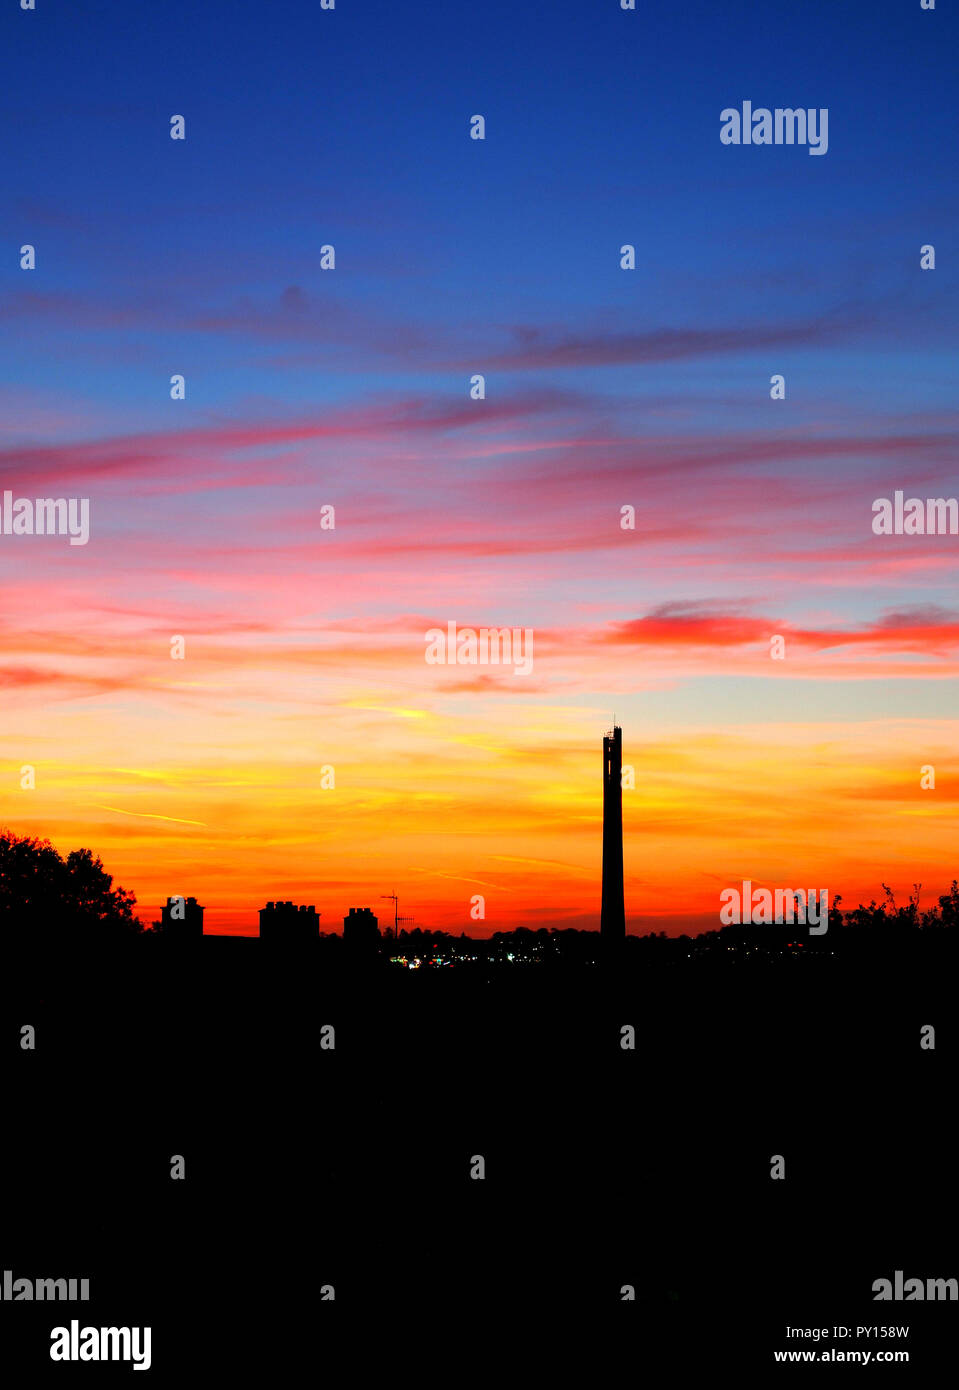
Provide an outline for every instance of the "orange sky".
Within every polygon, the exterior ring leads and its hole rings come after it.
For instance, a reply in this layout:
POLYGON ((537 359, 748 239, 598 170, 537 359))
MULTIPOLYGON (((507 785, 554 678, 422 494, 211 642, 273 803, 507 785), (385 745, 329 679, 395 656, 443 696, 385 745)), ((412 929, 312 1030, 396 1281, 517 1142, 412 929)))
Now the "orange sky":
MULTIPOLYGON (((386 920, 392 907, 377 896, 397 888, 403 913, 422 925, 478 934, 521 925, 597 925, 601 858, 601 736, 612 715, 584 701, 443 694, 457 670, 410 667, 406 688, 392 690, 393 704, 373 692, 310 701, 311 676, 284 670, 284 701, 271 702, 252 670, 238 691, 235 672, 197 655, 182 663, 156 664, 155 689, 65 703, 42 726, 29 704, 8 714, 4 736, 7 769, 2 818, 17 831, 49 836, 61 851, 89 844, 122 885, 135 891, 142 920, 153 921, 166 894, 195 895, 205 906, 208 932, 255 932, 257 908, 272 897, 317 904, 325 930, 338 930, 349 906, 372 906, 386 920), (36 766, 36 789, 18 790, 19 767, 8 758, 11 746, 36 766), (485 922, 470 922, 470 898, 485 896, 485 922), (333 767, 334 788, 321 788, 323 767, 333 767)), ((827 889, 850 902, 879 893, 882 880, 903 891, 919 878, 927 906, 956 870, 956 721, 939 719, 699 724, 644 724, 641 695, 617 696, 617 718, 624 726, 624 763, 635 767, 636 789, 623 791, 627 918, 630 931, 700 929, 718 924, 719 892, 742 882, 827 889), (936 790, 919 790, 920 765, 936 766, 936 790)), ((335 682, 353 685, 352 671, 335 682)))
POLYGON ((398 890, 403 914, 425 927, 489 932, 519 925, 599 925, 602 735, 616 714, 637 786, 624 794, 627 923, 632 931, 718 926, 720 891, 743 882, 842 892, 848 904, 921 881, 927 906, 955 876, 959 614, 954 602, 959 537, 875 535, 871 502, 910 478, 919 495, 953 495, 957 414, 852 413, 822 382, 815 400, 780 416, 746 384, 738 387, 721 435, 700 425, 716 397, 677 394, 664 418, 661 398, 593 393, 577 378, 565 386, 514 387, 475 410, 464 392, 373 393, 306 413, 261 402, 225 422, 201 410, 183 426, 89 435, 64 392, 60 415, 35 421, 39 444, 18 425, 0 446, 0 469, 18 494, 91 497, 91 542, 0 534, 1 822, 69 849, 89 846, 153 921, 168 894, 198 897, 210 931, 255 931, 259 906, 278 898, 315 904, 333 931, 350 907, 390 908, 378 895, 398 890), (535 637, 532 671, 426 663, 426 633, 448 625, 528 627, 535 637), (920 791, 920 767, 935 765, 936 790, 920 791), (486 897, 484 922, 469 919, 471 895, 486 897), (20 790, 20 767, 36 767, 36 789, 20 790), (185 660, 171 659, 173 637, 185 638, 185 660), (326 505, 336 507, 335 529, 320 527, 326 505), (635 507, 635 530, 621 525, 624 505, 635 507), (333 767, 335 788, 321 788, 322 767, 333 767))

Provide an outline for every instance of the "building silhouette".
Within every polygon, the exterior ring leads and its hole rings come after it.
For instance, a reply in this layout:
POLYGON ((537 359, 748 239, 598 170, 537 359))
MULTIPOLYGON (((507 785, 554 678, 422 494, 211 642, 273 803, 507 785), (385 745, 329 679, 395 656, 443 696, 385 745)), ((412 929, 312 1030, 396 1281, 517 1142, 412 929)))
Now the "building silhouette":
POLYGON ((270 901, 259 912, 259 935, 262 940, 273 941, 286 945, 319 939, 319 917, 314 906, 297 905, 292 902, 270 901))
POLYGON ((350 946, 362 948, 376 947, 381 941, 377 918, 370 908, 350 908, 348 914, 343 920, 343 935, 344 943, 350 946))
POLYGON ((600 933, 602 942, 614 943, 625 939, 623 866, 622 785, 622 729, 617 725, 603 737, 603 830, 602 897, 600 933))
POLYGON ((161 909, 161 931, 169 937, 176 939, 195 939, 203 936, 203 919, 204 907, 198 903, 195 897, 170 896, 161 909))

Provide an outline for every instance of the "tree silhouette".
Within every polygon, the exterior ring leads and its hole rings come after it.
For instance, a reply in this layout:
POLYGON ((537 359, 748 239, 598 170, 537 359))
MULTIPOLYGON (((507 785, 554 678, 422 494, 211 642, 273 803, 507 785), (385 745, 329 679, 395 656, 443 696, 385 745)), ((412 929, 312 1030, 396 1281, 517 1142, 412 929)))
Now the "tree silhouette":
POLYGON ((924 913, 924 924, 953 927, 959 926, 959 882, 954 879, 948 894, 939 897, 939 910, 933 909, 924 913))
POLYGON ((73 850, 64 859, 49 841, 18 835, 0 828, 0 923, 5 935, 36 935, 105 940, 115 936, 139 933, 143 929, 133 913, 135 895, 119 887, 113 888, 113 877, 105 871, 100 859, 87 849, 73 850))

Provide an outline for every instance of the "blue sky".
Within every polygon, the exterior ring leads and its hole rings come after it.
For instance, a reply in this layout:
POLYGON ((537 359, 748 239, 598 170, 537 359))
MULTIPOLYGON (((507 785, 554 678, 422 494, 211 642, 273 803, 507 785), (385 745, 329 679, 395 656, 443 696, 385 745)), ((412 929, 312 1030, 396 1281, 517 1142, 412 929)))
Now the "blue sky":
MULTIPOLYGON (((368 754, 385 817, 425 796, 433 846, 451 883, 498 872, 441 842, 481 750, 515 768, 516 782, 477 783, 471 821, 515 848, 512 804, 543 796, 558 820, 577 778, 544 773, 523 742, 535 728, 563 769, 570 748, 591 750, 614 705, 630 732, 674 744, 647 768, 649 832, 678 836, 662 873, 691 875, 729 855, 728 837, 682 850, 689 823, 712 824, 738 766, 798 779, 816 796, 819 738, 833 751, 824 783, 837 815, 783 831, 818 866, 841 833, 852 883, 875 883, 874 848, 909 825, 913 763, 948 758, 959 674, 956 537, 873 537, 870 502, 902 486, 926 495, 957 495, 955 61, 959 24, 948 4, 648 5, 623 13, 616 0, 543 4, 311 4, 39 3, 0 13, 0 246, 0 475, 17 492, 90 496, 94 539, 84 550, 0 548, 8 760, 38 740, 58 765, 50 801, 33 803, 36 827, 111 849, 133 884, 168 852, 199 864, 188 826, 210 822, 210 882, 187 888, 221 900, 238 873, 236 844, 265 846, 248 876, 275 898, 272 823, 259 824, 248 800, 217 799, 252 767, 263 814, 289 796, 311 826, 312 789, 272 785, 279 731, 301 742, 308 769, 318 729, 368 754), (527 687, 423 667, 422 628, 448 620, 536 627, 538 673, 527 687), (719 113, 746 100, 754 106, 828 108, 829 149, 722 145, 719 113), (84 811, 89 801, 183 828, 174 847, 84 811), (187 633, 197 665, 175 681, 165 652, 170 631, 187 633), (80 794, 107 766, 124 774, 93 797, 80 794), (789 660, 770 663, 769 636, 786 634, 789 660), (320 505, 338 507, 336 533, 318 532, 320 505), (472 374, 486 376, 487 400, 469 401, 472 374), (171 374, 185 374, 186 400, 170 401, 171 374), (171 115, 186 118, 186 141, 169 140, 171 115), (622 244, 636 246, 637 270, 619 268, 622 244), (36 245, 37 269, 19 268, 22 244, 36 245), (918 267, 924 243, 936 245, 936 270, 918 267), (623 504, 636 506, 636 532, 619 527, 623 504), (487 119, 485 142, 468 138, 475 113, 487 119), (772 374, 786 377, 786 400, 770 400, 772 374), (411 770, 387 795, 384 768, 411 770), (859 841, 865 784, 876 799, 859 841), (320 269, 323 245, 336 246, 336 270, 320 269), (678 786, 683 813, 659 818, 678 786), (125 782, 147 754, 157 765, 125 782)), ((955 830, 948 790, 923 824, 929 857, 945 879, 955 830)), ((302 828, 275 852, 287 873, 301 873, 302 828)), ((752 878, 774 868, 758 818, 752 878)), ((542 861, 566 863, 565 845, 542 841, 542 861)), ((403 867, 404 809, 389 850, 403 867)), ((582 881, 594 826, 582 826, 582 881)))

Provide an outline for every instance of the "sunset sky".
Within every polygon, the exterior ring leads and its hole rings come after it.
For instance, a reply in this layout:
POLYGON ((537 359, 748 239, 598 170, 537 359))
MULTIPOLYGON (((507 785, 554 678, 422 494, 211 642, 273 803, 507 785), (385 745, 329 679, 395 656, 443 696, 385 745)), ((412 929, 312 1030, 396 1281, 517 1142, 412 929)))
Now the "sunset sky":
POLYGON ((392 892, 418 925, 479 934, 520 926, 599 926, 603 733, 616 715, 637 786, 623 793, 628 930, 716 928, 721 889, 742 883, 827 889, 850 904, 922 881, 925 907, 959 874, 959 536, 874 536, 874 498, 959 496, 956 183, 942 168, 956 147, 955 8, 886 3, 647 7, 623 13, 616 0, 472 6, 337 0, 337 6, 158 5, 40 3, 33 14, 6 5, 1 20, 0 495, 89 497, 92 539, 0 535, 0 825, 98 853, 150 922, 168 893, 198 897, 210 932, 252 932, 267 898, 315 903, 328 930, 392 892), (721 145, 720 111, 742 104, 829 108, 829 150, 721 145), (534 670, 427 665, 425 632, 448 623, 533 629, 534 670), (470 922, 471 895, 485 895, 486 922, 470 922), (622 244, 636 245, 636 271, 619 268, 622 244), (36 245, 36 270, 19 269, 22 244, 36 245), (920 246, 935 244, 936 270, 920 270, 920 246), (486 141, 468 138, 473 114, 486 116, 486 141), (186 141, 169 139, 171 115, 186 117, 186 141), (485 375, 487 399, 469 399, 472 374, 485 375), (772 374, 785 376, 786 400, 770 400, 772 374), (320 270, 322 245, 335 245, 336 270, 320 270), (172 374, 185 375, 186 399, 170 400, 172 374), (20 790, 22 765, 36 767, 36 789, 20 790), (336 530, 320 530, 322 506, 335 507, 336 530))

